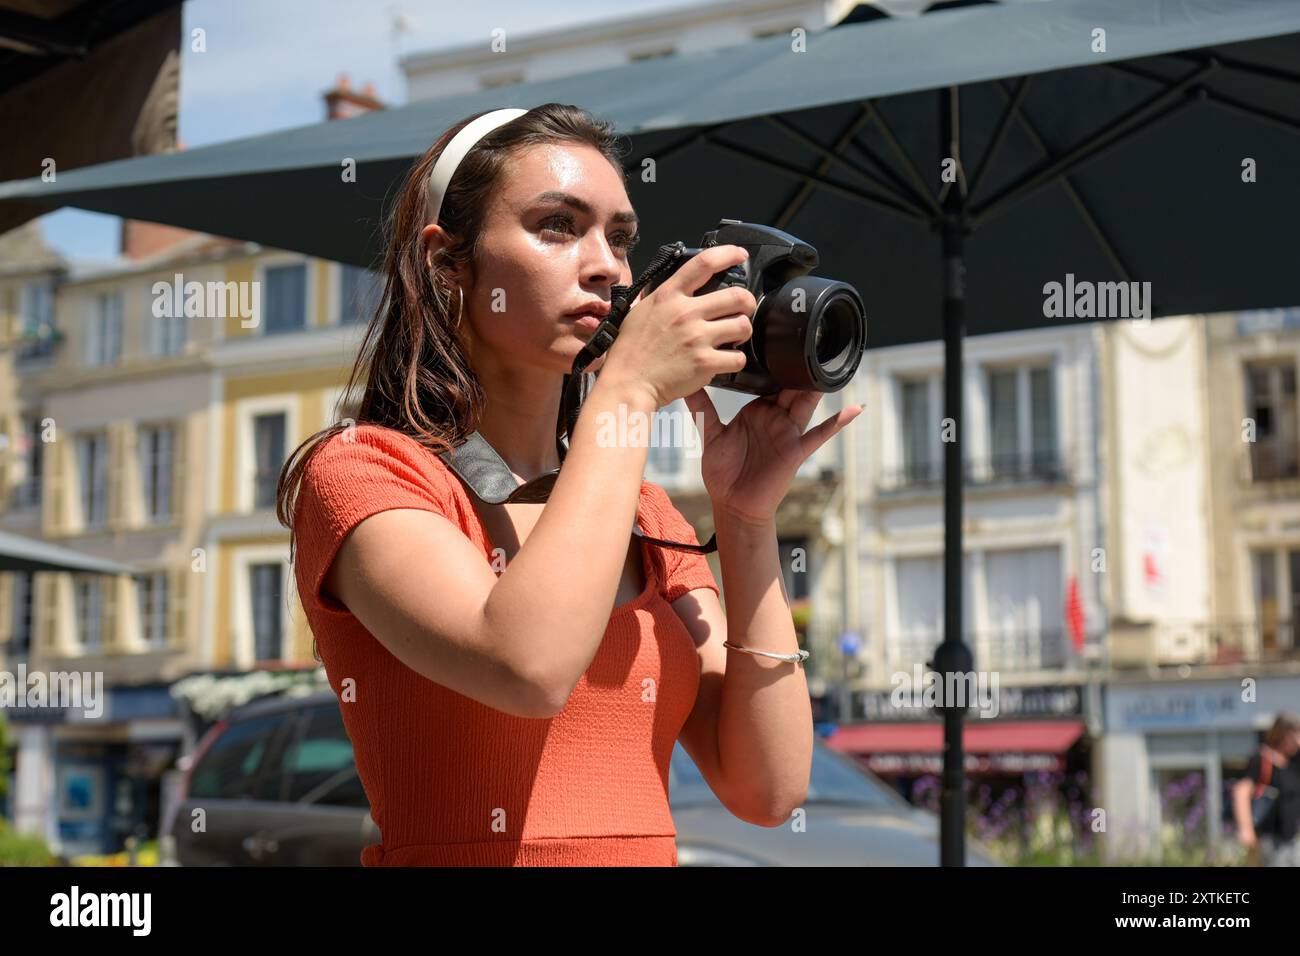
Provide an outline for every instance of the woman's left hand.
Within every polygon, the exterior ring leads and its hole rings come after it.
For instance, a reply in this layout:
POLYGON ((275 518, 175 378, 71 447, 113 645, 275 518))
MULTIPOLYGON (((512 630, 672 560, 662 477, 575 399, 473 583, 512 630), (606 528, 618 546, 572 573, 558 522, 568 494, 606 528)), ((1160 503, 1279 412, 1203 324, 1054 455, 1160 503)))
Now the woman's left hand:
POLYGON ((757 397, 745 405, 729 423, 723 425, 707 392, 701 389, 683 399, 693 414, 703 414, 703 441, 702 476, 717 516, 724 513, 742 521, 757 524, 771 522, 803 462, 861 413, 862 405, 849 406, 805 433, 805 429, 824 392, 786 389, 774 395, 757 397))

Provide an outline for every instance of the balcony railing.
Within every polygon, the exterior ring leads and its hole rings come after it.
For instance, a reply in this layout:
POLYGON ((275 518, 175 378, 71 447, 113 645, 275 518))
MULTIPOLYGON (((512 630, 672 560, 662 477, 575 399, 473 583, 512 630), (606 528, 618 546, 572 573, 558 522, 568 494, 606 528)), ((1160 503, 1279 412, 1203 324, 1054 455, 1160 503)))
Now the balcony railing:
POLYGON ((1242 479, 1245 484, 1251 485, 1300 479, 1300 443, 1293 439, 1270 437, 1247 443, 1247 449, 1242 461, 1242 479))
MULTIPOLYGON (((1131 663, 1229 665, 1241 663, 1251 664, 1300 660, 1300 649, 1297 645, 1297 629, 1294 621, 1280 621, 1262 624, 1255 621, 1161 621, 1142 627, 1129 627, 1121 639, 1128 642, 1127 655, 1131 663)), ((1115 657, 1120 648, 1117 640, 1111 655, 1115 657)))
MULTIPOLYGON (((1009 484, 1065 484, 1071 479, 1067 453, 1054 449, 1046 449, 1025 455, 1017 454, 995 455, 966 459, 963 466, 964 484, 969 487, 1009 484)), ((913 462, 901 467, 882 469, 878 486, 881 491, 890 491, 938 489, 942 487, 944 472, 943 459, 913 462)))
MULTIPOLYGON (((975 669, 987 671, 1018 672, 1061 669, 1076 658, 1063 628, 1005 628, 980 632, 965 632, 963 639, 974 655, 975 669)), ((914 632, 909 634, 892 636, 887 640, 886 671, 909 671, 914 664, 930 661, 943 636, 940 632, 914 632)))

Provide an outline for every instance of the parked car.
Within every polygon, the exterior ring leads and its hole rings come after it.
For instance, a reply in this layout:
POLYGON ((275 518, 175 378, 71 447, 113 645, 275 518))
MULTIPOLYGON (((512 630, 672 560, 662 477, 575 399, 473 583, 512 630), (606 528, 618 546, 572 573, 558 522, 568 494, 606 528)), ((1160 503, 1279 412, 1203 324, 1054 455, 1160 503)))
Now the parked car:
MULTIPOLYGON (((165 848, 179 865, 360 865, 361 848, 381 839, 355 768, 353 754, 336 697, 328 689, 305 697, 276 696, 249 703, 213 726, 200 742, 183 782, 165 848)), ((891 788, 817 739, 803 826, 760 827, 738 820, 720 803, 679 743, 670 765, 670 801, 677 833, 679 866, 819 865, 932 866, 938 862, 938 819, 931 813, 911 806, 891 788)), ((996 865, 978 847, 967 846, 970 865, 996 865)))

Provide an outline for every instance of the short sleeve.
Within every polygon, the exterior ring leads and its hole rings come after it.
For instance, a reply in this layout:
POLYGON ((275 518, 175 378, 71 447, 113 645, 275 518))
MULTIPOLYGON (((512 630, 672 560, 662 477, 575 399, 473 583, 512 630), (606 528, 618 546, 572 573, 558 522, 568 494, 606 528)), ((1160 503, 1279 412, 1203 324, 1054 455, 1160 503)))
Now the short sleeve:
POLYGON ((1256 751, 1249 760, 1242 778, 1255 783, 1258 779, 1261 767, 1261 757, 1259 751, 1256 751))
MULTIPOLYGON (((706 555, 702 554, 653 546, 662 555, 663 578, 661 592, 667 602, 671 603, 692 590, 703 588, 712 590, 716 594, 721 594, 706 555)), ((676 508, 662 487, 646 481, 646 510, 649 520, 643 528, 649 534, 662 539, 693 544, 700 544, 694 528, 676 508)))
POLYGON ((315 450, 303 471, 294 517, 295 550, 294 569, 299 595, 327 611, 347 611, 341 604, 321 594, 323 581, 344 540, 363 519, 390 509, 416 509, 439 513, 460 527, 450 476, 431 453, 412 438, 389 428, 367 425, 332 436, 315 450))

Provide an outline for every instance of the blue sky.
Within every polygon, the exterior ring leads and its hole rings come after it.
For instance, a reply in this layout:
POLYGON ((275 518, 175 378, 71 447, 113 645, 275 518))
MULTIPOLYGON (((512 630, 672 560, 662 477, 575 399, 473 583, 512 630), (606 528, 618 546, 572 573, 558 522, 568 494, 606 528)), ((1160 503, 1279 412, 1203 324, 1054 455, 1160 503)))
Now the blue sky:
MULTIPOLYGON (((340 73, 347 73, 355 88, 372 81, 380 99, 393 105, 405 102, 407 90, 397 62, 401 55, 482 40, 486 45, 494 28, 525 33, 692 5, 691 0, 478 0, 474 3, 400 0, 189 0, 183 7, 180 136, 187 149, 324 120, 323 92, 332 86, 340 73), (189 38, 196 27, 205 30, 207 52, 191 52, 189 38), (406 30, 395 32, 392 23, 400 16, 406 30)), ((68 208, 42 218, 47 240, 71 259, 105 259, 117 254, 119 219, 68 208)))

